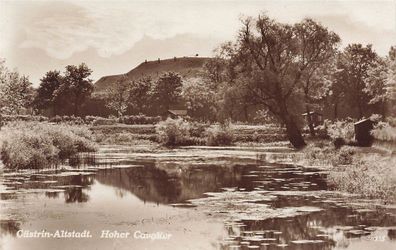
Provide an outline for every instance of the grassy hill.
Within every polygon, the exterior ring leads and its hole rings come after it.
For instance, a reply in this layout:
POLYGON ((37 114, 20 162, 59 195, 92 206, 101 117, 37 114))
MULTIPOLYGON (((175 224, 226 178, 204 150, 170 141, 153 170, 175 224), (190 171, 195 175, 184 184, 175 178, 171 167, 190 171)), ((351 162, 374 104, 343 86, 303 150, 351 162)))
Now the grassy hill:
MULTIPOLYGON (((199 57, 185 57, 181 58, 176 58, 161 60, 143 62, 135 68, 130 71, 126 73, 127 77, 131 80, 137 80, 145 76, 150 76, 154 80, 164 73, 171 71, 177 73, 185 78, 199 77, 203 72, 203 65, 211 58, 199 57)), ((99 79, 95 84, 95 91, 100 92, 105 90, 109 88, 118 81, 121 75, 112 75, 108 76, 105 76, 99 79)))

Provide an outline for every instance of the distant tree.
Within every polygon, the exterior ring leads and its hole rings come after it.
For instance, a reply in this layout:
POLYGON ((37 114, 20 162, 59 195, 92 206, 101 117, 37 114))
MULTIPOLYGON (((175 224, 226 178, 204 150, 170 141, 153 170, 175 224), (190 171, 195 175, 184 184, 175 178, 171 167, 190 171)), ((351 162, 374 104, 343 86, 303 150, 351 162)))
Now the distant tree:
POLYGON ((11 71, 5 66, 5 62, 1 60, 0 65, 0 103, 1 113, 8 114, 20 114, 21 111, 25 110, 31 106, 34 96, 34 89, 32 88, 32 84, 26 76, 22 76, 16 71, 11 71))
POLYGON ((262 105, 267 109, 285 125, 288 137, 294 147, 299 148, 306 145, 297 124, 300 114, 297 107, 303 105, 304 95, 304 84, 309 80, 310 73, 316 71, 335 49, 339 41, 339 36, 311 20, 307 19, 293 26, 279 23, 265 16, 260 16, 256 19, 248 18, 243 21, 243 25, 236 43, 226 45, 223 50, 224 58, 230 61, 228 80, 232 86, 240 86, 245 88, 251 102, 262 105))
POLYGON ((43 78, 40 79, 40 84, 37 90, 37 94, 35 98, 34 103, 35 107, 39 109, 48 109, 46 108, 52 109, 53 115, 57 115, 62 104, 54 96, 54 92, 61 86, 63 81, 63 77, 59 71, 55 70, 53 71, 48 71, 43 78))
POLYGON ((216 100, 217 96, 215 91, 210 87, 208 83, 201 78, 192 78, 185 81, 183 85, 182 92, 182 97, 186 102, 188 111, 192 117, 201 120, 211 120, 211 121, 215 120, 216 116, 217 105, 216 100))
POLYGON ((66 66, 66 70, 64 74, 64 79, 61 85, 54 93, 54 98, 63 102, 66 109, 66 113, 76 115, 80 115, 80 110, 85 102, 90 96, 93 90, 92 79, 88 79, 92 72, 85 63, 83 63, 77 66, 73 65, 66 66))
POLYGON ((106 95, 106 106, 112 110, 116 111, 118 117, 122 117, 127 110, 130 98, 130 92, 131 84, 132 82, 124 75, 122 75, 112 87, 111 87, 106 95))
POLYGON ((176 103, 180 100, 182 88, 182 81, 179 75, 172 72, 168 72, 163 74, 154 85, 152 94, 159 108, 160 112, 164 112, 169 109, 170 105, 176 103))
MULTIPOLYGON (((225 74, 226 74, 225 68, 227 64, 227 61, 223 60, 220 55, 219 57, 212 58, 210 59, 204 64, 205 76, 209 81, 210 83, 217 84, 222 83, 226 78, 225 74)), ((221 54, 221 51, 217 52, 221 54)))
POLYGON ((364 46, 361 44, 351 44, 346 47, 341 55, 337 64, 338 72, 338 81, 343 84, 346 100, 351 107, 357 107, 357 117, 360 118, 364 116, 366 110, 368 110, 368 106, 371 98, 369 94, 365 90, 370 68, 375 67, 375 65, 378 61, 378 56, 372 49, 371 45, 364 46))
POLYGON ((130 87, 129 92, 129 106, 133 113, 142 113, 151 108, 152 106, 151 99, 151 92, 153 85, 153 83, 151 77, 145 77, 133 82, 130 87))

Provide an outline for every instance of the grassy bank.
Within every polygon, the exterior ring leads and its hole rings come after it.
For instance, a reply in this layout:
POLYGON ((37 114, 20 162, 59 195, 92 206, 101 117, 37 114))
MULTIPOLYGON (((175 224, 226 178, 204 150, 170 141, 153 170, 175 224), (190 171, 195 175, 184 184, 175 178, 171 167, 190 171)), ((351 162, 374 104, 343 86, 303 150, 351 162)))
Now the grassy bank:
POLYGON ((80 152, 91 152, 96 150, 96 144, 93 139, 92 133, 86 126, 66 125, 57 125, 44 122, 12 122, 1 128, 0 135, 1 159, 5 167, 11 169, 41 169, 56 166, 74 156, 80 152))
POLYGON ((313 142, 302 151, 305 157, 300 164, 313 166, 320 166, 327 167, 329 171, 328 179, 330 184, 337 190, 361 195, 363 197, 381 199, 388 203, 396 203, 396 156, 393 155, 386 151, 373 148, 363 148, 348 146, 343 146, 340 148, 335 148, 332 142, 322 140, 313 142))

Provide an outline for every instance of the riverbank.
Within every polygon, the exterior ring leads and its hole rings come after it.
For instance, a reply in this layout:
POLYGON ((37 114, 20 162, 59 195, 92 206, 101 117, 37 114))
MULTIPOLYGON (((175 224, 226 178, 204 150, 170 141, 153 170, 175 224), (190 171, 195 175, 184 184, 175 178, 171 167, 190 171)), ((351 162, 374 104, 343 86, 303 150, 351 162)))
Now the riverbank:
POLYGON ((376 147, 362 147, 344 146, 338 149, 334 147, 330 141, 321 140, 312 143, 304 149, 302 151, 304 157, 299 160, 299 164, 315 166, 329 170, 328 178, 331 185, 337 190, 359 195, 363 197, 382 200, 386 203, 396 203, 396 157, 390 149, 381 147, 377 142, 376 147))

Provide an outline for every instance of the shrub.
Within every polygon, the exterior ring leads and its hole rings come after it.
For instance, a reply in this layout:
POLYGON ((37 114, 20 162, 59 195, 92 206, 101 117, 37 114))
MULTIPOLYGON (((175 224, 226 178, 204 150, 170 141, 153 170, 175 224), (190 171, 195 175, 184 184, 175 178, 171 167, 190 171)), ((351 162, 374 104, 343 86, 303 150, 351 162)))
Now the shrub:
POLYGON ((321 138, 325 139, 329 138, 333 141, 335 148, 339 148, 344 145, 349 145, 354 143, 355 132, 354 131, 354 122, 352 119, 348 118, 348 119, 333 122, 329 120, 325 120, 323 125, 321 125, 316 128, 317 129, 319 138, 321 138))
POLYGON ((386 122, 389 123, 390 126, 395 127, 396 127, 396 116, 391 116, 386 118, 386 122))
POLYGON ((194 122, 190 123, 190 131, 189 131, 191 136, 194 137, 203 137, 205 136, 205 132, 209 125, 202 123, 197 122, 194 122))
POLYGON ((158 135, 158 141, 163 144, 168 146, 187 145, 188 139, 190 136, 190 124, 182 119, 181 118, 177 119, 173 119, 169 118, 167 120, 159 122, 156 126, 156 131, 158 135))
POLYGON ((380 140, 385 141, 396 142, 396 127, 392 126, 387 122, 378 122, 375 126, 373 130, 371 132, 374 138, 380 140))
POLYGON ((229 145, 231 145, 234 137, 233 132, 229 123, 225 123, 227 124, 222 124, 217 126, 211 127, 209 127, 206 131, 207 139, 206 144, 210 146, 229 145))
POLYGON ((332 123, 328 123, 327 126, 327 131, 330 138, 334 140, 334 139, 341 138, 345 140, 346 141, 350 141, 354 140, 355 133, 354 130, 354 124, 352 120, 345 120, 341 121, 337 121, 332 123))
POLYGON ((80 152, 91 152, 96 150, 96 145, 93 141, 92 134, 87 128, 68 125, 53 125, 48 123, 28 122, 13 122, 2 128, 1 154, 1 158, 6 168, 17 169, 33 168, 35 169, 48 167, 56 165, 80 152))

